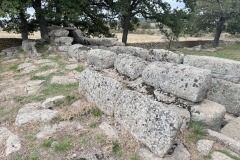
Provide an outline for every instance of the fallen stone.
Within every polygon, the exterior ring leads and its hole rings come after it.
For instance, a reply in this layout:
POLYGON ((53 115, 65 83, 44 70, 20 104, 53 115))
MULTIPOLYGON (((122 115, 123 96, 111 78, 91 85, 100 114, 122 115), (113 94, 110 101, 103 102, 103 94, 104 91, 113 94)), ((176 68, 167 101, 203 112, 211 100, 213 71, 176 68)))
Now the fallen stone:
POLYGON ((35 81, 30 81, 25 84, 24 87, 24 92, 29 95, 32 95, 37 93, 41 88, 42 84, 43 84, 44 80, 33 80, 35 81))
POLYGON ((68 31, 64 29, 55 29, 57 30, 53 30, 48 34, 52 37, 67 37, 69 35, 69 31, 68 31))
POLYGON ((125 90, 122 94, 118 100, 114 109, 114 114, 117 121, 128 131, 137 139, 149 148, 154 154, 158 156, 163 157, 169 152, 172 147, 175 138, 180 129, 182 123, 180 118, 177 114, 170 110, 165 107, 162 103, 154 101, 137 92, 133 91, 125 90))
POLYGON ((118 43, 118 42, 117 38, 85 38, 85 39, 89 45, 91 45, 104 46, 108 47, 112 46, 116 46, 118 43))
POLYGON ((31 63, 23 63, 19 65, 17 69, 21 74, 27 74, 34 71, 38 69, 38 67, 31 63))
POLYGON ((40 139, 50 137, 54 134, 57 133, 66 133, 63 135, 74 133, 78 131, 83 128, 78 122, 68 122, 62 121, 64 122, 57 123, 59 124, 47 125, 41 128, 39 133, 37 134, 37 138, 40 139))
POLYGON ((36 44, 36 41, 29 40, 25 40, 23 41, 22 42, 22 47, 23 51, 28 53, 30 57, 31 56, 37 56, 37 57, 41 55, 37 52, 36 46, 35 48, 36 44))
POLYGON ((179 53, 174 53, 174 52, 163 49, 153 49, 149 51, 149 55, 150 55, 148 59, 147 60, 151 62, 160 61, 168 62, 173 63, 177 63, 179 64, 183 62, 184 55, 179 53))
POLYGON ((239 135, 240 127, 240 118, 237 118, 233 120, 227 124, 221 129, 221 133, 232 138, 237 140, 240 141, 240 133, 239 135))
POLYGON ((108 138, 112 140, 116 140, 115 141, 119 139, 118 135, 115 129, 110 125, 106 122, 102 122, 99 126, 99 128, 103 131, 105 135, 107 135, 108 138))
POLYGON ((80 44, 76 44, 69 46, 68 49, 67 55, 68 53, 69 58, 73 58, 79 61, 85 61, 87 58, 87 54, 90 49, 90 48, 87 47, 80 44))
POLYGON ((42 103, 42 107, 45 109, 49 109, 55 106, 57 103, 62 102, 65 100, 65 96, 56 96, 54 97, 48 98, 42 103))
POLYGON ((227 112, 236 115, 240 115, 240 84, 237 84, 227 81, 213 78, 212 80, 212 84, 209 90, 207 95, 207 99, 218 103, 223 105, 226 109, 227 112))
POLYGON ((199 140, 196 145, 197 145, 197 149, 200 154, 204 156, 210 155, 209 154, 213 147, 214 141, 208 140, 199 140))
POLYGON ((171 104, 175 102, 176 102, 177 98, 174 96, 168 93, 169 94, 164 93, 160 90, 159 89, 155 89, 154 91, 154 95, 157 101, 162 102, 167 104, 171 104))
POLYGON ((184 64, 190 65, 195 67, 200 68, 211 70, 212 74, 213 77, 217 78, 222 79, 236 83, 239 83, 240 81, 240 62, 237 61, 220 58, 214 57, 205 56, 201 56, 187 55, 184 59, 184 64))
POLYGON ((215 153, 214 151, 211 155, 211 160, 233 160, 233 159, 224 154, 220 152, 215 151, 215 153))
POLYGON ((115 46, 113 47, 109 47, 109 50, 116 53, 117 54, 126 54, 142 58, 144 60, 150 59, 149 58, 149 51, 146 49, 141 48, 137 47, 127 46, 115 46))
POLYGON ((191 107, 191 117, 193 122, 197 122, 201 124, 207 128, 218 131, 220 131, 220 130, 226 111, 225 107, 219 104, 208 100, 204 100, 201 104, 191 107))
POLYGON ((11 47, 6 49, 5 49, 1 51, 0 55, 6 57, 12 57, 17 55, 18 53, 19 55, 20 47, 11 47))
POLYGON ((24 124, 30 123, 41 122, 47 122, 51 120, 57 116, 57 111, 55 111, 48 109, 42 109, 42 107, 41 103, 31 103, 23 106, 24 107, 20 109, 16 118, 15 124, 16 126, 20 126, 24 124))
POLYGON ((235 140, 235 139, 229 137, 223 134, 213 131, 209 129, 207 130, 209 135, 209 136, 218 142, 224 145, 230 150, 238 154, 240 154, 240 142, 235 140))
POLYGON ((54 42, 56 45, 63 46, 70 46, 73 42, 73 38, 71 37, 59 37, 55 39, 54 42))
POLYGON ((121 93, 122 89, 122 85, 116 80, 105 76, 95 71, 92 71, 88 69, 86 69, 80 74, 79 85, 79 92, 84 95, 88 100, 89 101, 93 103, 105 113, 109 115, 113 115, 113 110, 116 102, 121 93))
POLYGON ((69 46, 65 45, 60 45, 62 46, 58 46, 58 51, 63 52, 68 52, 68 50, 69 46))
POLYGON ((56 84, 65 84, 76 83, 77 81, 77 79, 73 77, 65 76, 53 76, 52 81, 51 79, 51 84, 55 83, 56 84))
POLYGON ((110 51, 98 49, 93 49, 95 50, 90 50, 87 55, 87 57, 88 63, 92 64, 103 69, 105 69, 110 68, 114 66, 114 62, 116 58, 116 53, 110 51))
POLYGON ((21 143, 20 138, 5 127, 0 127, 0 158, 2 158, 11 154, 15 152, 16 152, 21 149, 21 143), (3 149, 5 149, 5 155, 3 150, 3 149))
POLYGON ((207 91, 210 86, 211 82, 211 73, 210 71, 189 66, 180 64, 169 63, 165 62, 154 62, 152 63, 146 67, 142 74, 143 81, 147 84, 156 88, 156 89, 160 89, 164 91, 193 102, 198 102, 202 101, 205 97, 207 91))
POLYGON ((54 61, 47 59, 41 59, 39 60, 35 60, 34 63, 37 64, 51 63, 54 61))
POLYGON ((224 117, 223 124, 222 125, 224 126, 237 118, 237 117, 231 114, 226 113, 224 117))
POLYGON ((183 145, 184 144, 179 144, 175 149, 172 155, 167 155, 163 158, 155 156, 152 152, 145 148, 140 148, 138 152, 138 155, 144 159, 147 160, 190 160, 191 158, 191 156, 189 152, 183 145))
POLYGON ((48 62, 50 63, 45 63, 41 64, 41 67, 47 67, 45 66, 49 67, 53 67, 54 68, 59 66, 58 63, 54 62, 48 62))
POLYGON ((137 78, 142 75, 142 72, 145 68, 147 64, 147 62, 138 57, 132 56, 125 54, 119 54, 116 59, 114 63, 114 66, 117 70, 120 73, 127 76, 128 77, 133 80, 137 78))

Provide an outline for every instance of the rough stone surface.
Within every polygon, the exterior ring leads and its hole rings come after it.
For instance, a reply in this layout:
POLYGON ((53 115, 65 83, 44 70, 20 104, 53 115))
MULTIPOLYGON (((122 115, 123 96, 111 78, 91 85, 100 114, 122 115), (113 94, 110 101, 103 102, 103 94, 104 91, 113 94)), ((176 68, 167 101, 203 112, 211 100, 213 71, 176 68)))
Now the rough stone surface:
POLYGON ((47 122, 51 120, 52 119, 57 116, 57 111, 55 111, 47 109, 42 109, 42 105, 39 103, 29 103, 31 104, 27 104, 22 108, 20 109, 16 118, 15 125, 20 126, 27 123, 42 122, 47 122))
POLYGON ((223 133, 223 134, 233 138, 239 141, 240 141, 240 133, 239 135, 240 127, 240 118, 237 118, 233 120, 226 125, 221 129, 221 133, 223 133))
POLYGON ((174 52, 163 49, 153 49, 149 51, 149 55, 150 55, 148 59, 147 60, 151 62, 158 61, 163 61, 173 63, 179 63, 179 64, 183 62, 184 55, 179 53, 174 53, 174 52))
POLYGON ((40 89, 44 81, 42 80, 33 80, 35 81, 30 81, 25 84, 24 89, 24 93, 25 91, 28 95, 32 95, 38 92, 40 89))
POLYGON ((197 145, 197 149, 200 154, 204 156, 210 155, 209 154, 213 146, 214 142, 215 141, 207 140, 199 140, 196 145, 197 145))
POLYGON ((138 57, 143 58, 141 59, 145 60, 149 59, 149 51, 146 49, 141 48, 137 47, 127 46, 116 46, 112 47, 109 47, 109 51, 110 49, 111 51, 116 53, 117 54, 127 54, 138 57))
POLYGON ((46 71, 40 72, 35 74, 35 76, 47 76, 52 73, 57 72, 57 69, 51 69, 46 71))
POLYGON ((87 52, 91 49, 87 47, 80 44, 75 44, 73 45, 72 45, 68 47, 68 51, 67 53, 70 58, 74 58, 79 61, 83 61, 86 60, 87 56, 87 52))
POLYGON ((173 144, 175 138, 181 126, 182 122, 180 117, 172 111, 168 109, 161 103, 152 100, 148 98, 137 92, 133 91, 125 90, 117 101, 114 113, 117 121, 137 139, 149 148, 152 152, 158 156, 162 157, 166 155, 171 148, 173 144))
POLYGON ((146 67, 142 74, 143 80, 145 83, 154 87, 157 89, 159 88, 164 91, 193 102, 198 102, 202 101, 205 97, 207 91, 210 86, 211 82, 211 75, 210 71, 189 66, 185 65, 169 63, 165 62, 154 62, 152 63, 146 67))
POLYGON ((22 74, 27 74, 34 71, 38 69, 39 68, 35 65, 31 63, 23 63, 19 65, 17 70, 22 74))
POLYGON ((240 115, 240 84, 237 84, 227 81, 213 78, 211 86, 207 95, 207 99, 218 103, 223 105, 226 109, 228 113, 231 113, 235 115, 240 115))
POLYGON ((56 103, 59 102, 64 101, 65 97, 66 96, 63 96, 59 95, 61 96, 56 96, 51 98, 47 98, 42 104, 42 107, 45 109, 49 109, 55 106, 56 103))
POLYGON ((210 160, 233 160, 233 159, 224 154, 220 152, 215 151, 215 152, 212 153, 211 156, 212 159, 210 160))
POLYGON ((84 95, 85 95, 88 100, 89 101, 93 103, 104 112, 109 115, 112 115, 116 100, 117 100, 121 93, 122 87, 121 83, 120 83, 116 80, 105 76, 97 72, 87 69, 81 73, 79 81, 79 92, 84 95))
POLYGON ((58 51, 63 52, 68 52, 68 50, 69 46, 65 45, 60 46, 58 47, 58 51))
POLYGON ((208 100, 204 100, 201 104, 191 107, 191 115, 192 121, 201 123, 204 126, 213 130, 219 131, 225 115, 226 111, 225 107, 219 104, 208 100))
POLYGON ((140 148, 138 152, 138 155, 144 159, 145 160, 190 160, 191 158, 191 156, 189 152, 183 145, 184 144, 179 144, 175 149, 172 155, 168 155, 163 158, 155 156, 153 153, 146 148, 140 148))
POLYGON ((154 95, 157 101, 162 102, 167 104, 171 104, 175 102, 177 98, 174 96, 168 93, 169 94, 164 93, 160 90, 159 89, 155 89, 154 91, 154 95))
POLYGON ((22 42, 22 48, 25 52, 29 53, 29 56, 40 56, 40 55, 37 51, 36 46, 35 48, 36 42, 35 41, 25 40, 23 41, 22 42))
POLYGON ((47 125, 41 128, 39 133, 37 134, 37 138, 39 139, 43 138, 50 137, 54 134, 59 132, 63 133, 64 132, 70 134, 78 131, 83 128, 78 122, 68 122, 64 121, 57 124, 49 125, 47 125))
POLYGON ((145 68, 147 64, 147 62, 138 57, 132 56, 125 54, 119 54, 116 59, 114 63, 114 67, 116 68, 118 72, 124 75, 125 75, 131 79, 135 79, 142 75, 142 72, 145 68))
POLYGON ((99 126, 99 128, 103 131, 105 135, 107 135, 108 138, 112 140, 118 140, 119 138, 117 133, 115 129, 110 125, 106 122, 102 122, 99 126))
POLYGON ((87 55, 87 57, 88 63, 92 64, 98 67, 105 69, 113 67, 114 63, 115 60, 117 55, 116 54, 116 53, 110 51, 98 49, 93 49, 95 50, 90 50, 87 55))
POLYGON ((184 64, 185 64, 200 68, 211 70, 212 74, 213 77, 217 78, 222 79, 233 82, 238 83, 240 82, 240 62, 232 60, 229 60, 221 58, 205 56, 199 56, 189 55, 184 57, 184 64))
POLYGON ((73 38, 71 37, 59 37, 55 39, 54 42, 56 45, 63 46, 70 46, 73 42, 73 38))
POLYGON ((5 127, 0 127, 0 158, 2 158, 11 154, 12 153, 16 152, 21 149, 21 143, 20 138, 5 127), (5 149, 5 154, 4 151, 2 149, 5 149))
POLYGON ((223 144, 230 150, 238 154, 240 154, 240 142, 235 140, 235 139, 229 137, 223 134, 213 131, 209 129, 207 130, 210 137, 211 137, 218 142, 223 144))
POLYGON ((8 57, 12 57, 18 54, 19 52, 20 47, 10 47, 12 48, 8 48, 1 51, 0 55, 3 56, 8 57))
POLYGON ((55 29, 57 30, 53 30, 48 34, 52 37, 67 37, 69 35, 69 31, 68 31, 64 29, 55 29))
POLYGON ((71 65, 67 65, 65 68, 69 70, 72 70, 78 67, 78 64, 69 64, 71 65))
POLYGON ((116 38, 85 38, 88 43, 89 44, 91 45, 104 46, 108 47, 117 45, 118 43, 118 42, 116 38))

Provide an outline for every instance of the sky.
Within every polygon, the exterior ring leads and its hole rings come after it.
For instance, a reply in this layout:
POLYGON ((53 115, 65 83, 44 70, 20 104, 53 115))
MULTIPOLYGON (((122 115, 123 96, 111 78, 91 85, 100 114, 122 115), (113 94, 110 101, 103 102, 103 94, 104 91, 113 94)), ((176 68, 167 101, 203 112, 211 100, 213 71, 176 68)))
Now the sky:
MULTIPOLYGON (((184 6, 185 8, 184 3, 178 2, 175 1, 177 0, 162 0, 165 2, 169 2, 167 3, 172 4, 170 5, 174 8, 184 8, 184 6)), ((34 14, 35 10, 31 7, 32 8, 28 8, 27 11, 28 13, 33 14, 34 14)))

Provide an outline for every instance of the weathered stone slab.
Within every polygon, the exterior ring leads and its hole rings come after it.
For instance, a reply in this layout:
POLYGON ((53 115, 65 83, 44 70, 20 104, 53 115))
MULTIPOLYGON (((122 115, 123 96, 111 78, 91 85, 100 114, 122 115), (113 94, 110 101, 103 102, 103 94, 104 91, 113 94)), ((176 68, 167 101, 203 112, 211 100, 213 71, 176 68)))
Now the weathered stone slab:
POLYGON ((197 149, 200 154, 204 156, 210 155, 209 154, 213 146, 214 142, 215 141, 207 140, 199 140, 196 145, 197 145, 197 149))
POLYGON ((222 79, 236 83, 239 83, 240 81, 240 62, 237 61, 220 58, 215 57, 203 56, 199 56, 189 55, 184 57, 184 64, 185 64, 200 68, 211 70, 213 77, 217 78, 222 79))
POLYGON ((114 66, 114 62, 116 58, 116 53, 110 51, 99 49, 92 49, 94 50, 90 50, 87 54, 87 57, 88 63, 92 64, 103 69, 105 69, 110 68, 114 66))
POLYGON ((117 133, 115 129, 110 125, 106 122, 102 122, 99 126, 99 127, 103 132, 106 136, 107 135, 108 138, 112 140, 118 140, 119 138, 117 133))
POLYGON ((178 115, 172 111, 166 108, 162 103, 154 101, 139 93, 134 91, 125 90, 117 101, 114 113, 117 121, 136 138, 150 149, 156 156, 164 157, 170 150, 172 146, 177 133, 180 129, 182 122, 178 115))
POLYGON ((238 140, 239 142, 240 140, 240 133, 239 135, 240 127, 240 118, 237 118, 233 120, 226 125, 221 129, 221 133, 223 133, 223 134, 233 138, 234 139, 238 140))
POLYGON ((150 59, 149 58, 149 51, 146 49, 140 48, 140 47, 124 46, 115 46, 113 47, 109 47, 109 50, 116 53, 117 54, 126 54, 142 58, 144 60, 150 59))
POLYGON ((151 62, 158 61, 163 61, 173 63, 177 63, 179 64, 183 62, 184 55, 179 53, 177 53, 163 49, 153 49, 149 51, 149 55, 150 55, 148 59, 147 60, 151 62))
POLYGON ((74 58, 79 61, 83 61, 86 60, 87 56, 87 52, 91 49, 87 47, 80 44, 75 44, 70 46, 69 45, 67 53, 70 58, 74 58))
POLYGON ((226 109, 227 112, 230 113, 237 115, 239 115, 240 113, 240 84, 237 84, 227 81, 213 78, 211 86, 207 95, 207 99, 218 103, 223 105, 226 109))
POLYGON ((191 107, 191 117, 193 122, 197 122, 201 124, 207 128, 218 131, 220 130, 226 111, 225 107, 219 104, 208 100, 204 100, 201 104, 191 107))
POLYGON ((156 89, 160 89, 164 91, 193 102, 198 102, 202 101, 205 97, 207 91, 210 86, 211 82, 211 73, 210 71, 189 66, 180 64, 169 63, 165 62, 154 62, 152 63, 146 67, 142 74, 143 81, 147 84, 152 86, 156 88, 156 89))
POLYGON ((73 38, 71 37, 59 37, 55 39, 54 42, 56 45, 63 46, 70 46, 73 42, 73 38))
POLYGON ((230 150, 238 154, 240 154, 240 142, 235 140, 235 139, 229 137, 223 134, 213 131, 209 129, 207 130, 210 137, 211 137, 218 142, 223 144, 230 150))
POLYGON ((55 106, 55 104, 59 102, 63 102, 65 98, 65 96, 59 95, 61 96, 57 96, 49 98, 48 98, 42 103, 42 107, 45 109, 49 109, 55 106))
POLYGON ((212 153, 211 156, 212 157, 211 160, 233 160, 233 159, 226 155, 220 152, 216 152, 216 151, 212 153))
POLYGON ((12 47, 2 50, 0 54, 1 56, 10 57, 14 56, 18 54, 20 50, 20 47, 12 47))
POLYGON ((67 37, 69 35, 69 31, 64 29, 55 29, 57 30, 53 30, 48 34, 52 37, 67 37))
POLYGON ((86 38, 84 39, 88 42, 87 43, 91 45, 104 46, 108 47, 117 45, 118 43, 117 38, 86 38))
POLYGON ((63 52, 67 52, 69 47, 70 46, 64 45, 62 46, 58 46, 58 51, 63 52))
POLYGON ((97 72, 86 69, 80 74, 79 85, 79 92, 84 95, 85 95, 88 100, 89 101, 93 103, 104 112, 109 115, 113 115, 113 110, 115 106, 116 101, 121 93, 122 89, 122 85, 116 80, 105 76, 97 72))
POLYGON ((132 56, 125 54, 119 54, 116 59, 114 63, 114 67, 116 68, 118 72, 124 75, 125 75, 131 79, 135 79, 142 75, 142 71, 144 70, 147 65, 147 62, 138 57, 132 56))

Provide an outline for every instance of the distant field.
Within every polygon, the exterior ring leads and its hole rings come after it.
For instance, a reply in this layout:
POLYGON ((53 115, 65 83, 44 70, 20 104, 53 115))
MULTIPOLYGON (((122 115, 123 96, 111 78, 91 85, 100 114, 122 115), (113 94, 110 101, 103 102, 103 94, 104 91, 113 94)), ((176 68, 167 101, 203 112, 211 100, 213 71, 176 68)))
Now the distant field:
MULTIPOLYGON (((130 33, 128 37, 128 43, 132 43, 157 42, 164 42, 168 40, 162 35, 158 33, 154 34, 136 34, 130 33)), ((206 40, 212 40, 213 38, 213 36, 211 35, 207 35, 203 37, 181 37, 180 36, 179 41, 183 41, 206 40)), ((0 31, 0 38, 21 38, 21 35, 19 34, 11 33, 3 32, 5 31, 0 31)), ((234 40, 237 38, 232 38, 232 37, 225 33, 221 36, 222 41, 223 40, 234 40)), ((40 32, 36 32, 28 37, 31 39, 39 39, 40 37, 40 32)), ((122 34, 121 33, 117 33, 115 34, 119 41, 120 43, 122 36, 122 34)))

